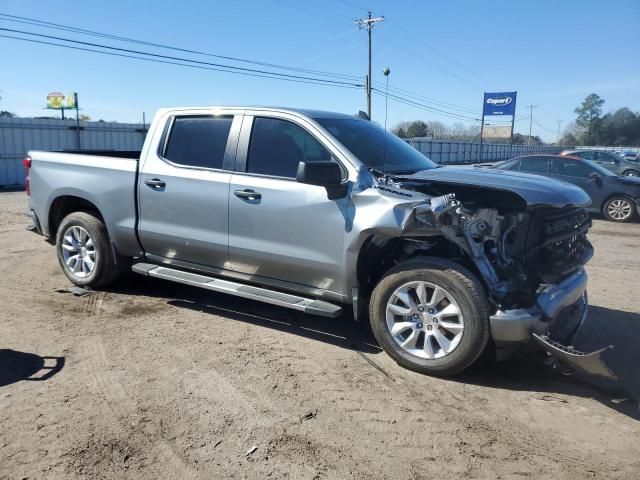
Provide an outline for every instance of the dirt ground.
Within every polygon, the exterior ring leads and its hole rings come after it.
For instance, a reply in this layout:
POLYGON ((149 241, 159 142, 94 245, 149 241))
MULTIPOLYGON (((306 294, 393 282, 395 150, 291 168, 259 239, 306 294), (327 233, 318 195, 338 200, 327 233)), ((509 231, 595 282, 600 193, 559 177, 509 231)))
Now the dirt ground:
POLYGON ((616 225, 596 219, 590 236, 597 254, 589 265, 591 313, 574 344, 585 349, 614 344, 604 357, 619 379, 615 384, 595 384, 552 368, 541 354, 531 353, 497 365, 488 360, 455 380, 434 379, 402 369, 380 351, 366 325, 354 323, 349 316, 335 320, 308 317, 286 310, 131 275, 114 287, 82 298, 56 290, 70 286, 57 265, 54 248, 24 229, 25 194, 0 192, 0 479, 134 478, 139 479, 271 479, 576 478, 640 479, 640 294, 640 224, 616 225))

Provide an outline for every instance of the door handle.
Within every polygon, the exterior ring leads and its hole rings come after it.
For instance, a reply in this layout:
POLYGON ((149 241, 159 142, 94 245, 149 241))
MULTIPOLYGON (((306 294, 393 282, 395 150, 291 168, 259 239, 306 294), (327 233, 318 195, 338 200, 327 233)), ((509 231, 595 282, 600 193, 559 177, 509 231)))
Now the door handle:
POLYGON ((151 188, 157 190, 163 189, 166 185, 166 183, 159 179, 155 178, 153 179, 147 179, 143 182, 151 188))
POLYGON ((246 189, 242 190, 236 190, 234 191, 234 195, 239 198, 250 200, 254 200, 261 199, 262 195, 259 193, 253 190, 249 189, 246 189))

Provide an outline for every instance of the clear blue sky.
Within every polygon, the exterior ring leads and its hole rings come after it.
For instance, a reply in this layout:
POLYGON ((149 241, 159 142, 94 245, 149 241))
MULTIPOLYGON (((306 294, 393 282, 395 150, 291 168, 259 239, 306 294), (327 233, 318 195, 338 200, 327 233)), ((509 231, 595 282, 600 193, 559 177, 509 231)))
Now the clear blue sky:
MULTIPOLYGON (((107 33, 220 54, 306 68, 364 76, 366 72, 366 32, 357 30, 352 21, 370 8, 375 15, 384 15, 386 20, 374 29, 374 80, 383 81, 382 67, 391 67, 390 85, 480 112, 483 91, 518 91, 517 118, 529 115, 524 105, 535 104, 533 133, 554 141, 558 119, 566 124, 574 119, 573 110, 588 93, 597 93, 605 99, 605 112, 624 106, 640 111, 640 0, 503 1, 430 1, 332 0, 140 1, 0 0, 0 13, 24 16, 107 33)), ((49 91, 79 91, 83 112, 95 119, 139 122, 144 110, 149 118, 160 106, 254 104, 308 107, 352 113, 365 109, 365 91, 276 81, 105 56, 0 38, 2 64, 0 109, 13 111, 21 116, 44 115, 45 96, 49 91)), ((389 101, 389 124, 415 119, 438 120, 450 125, 457 120, 389 101)), ((1 21, 0 26, 101 43, 108 41, 1 21)), ((374 96, 373 119, 384 121, 384 100, 374 96)), ((528 132, 528 119, 517 122, 515 131, 528 132)), ((123 43, 117 46, 181 55, 123 43)))

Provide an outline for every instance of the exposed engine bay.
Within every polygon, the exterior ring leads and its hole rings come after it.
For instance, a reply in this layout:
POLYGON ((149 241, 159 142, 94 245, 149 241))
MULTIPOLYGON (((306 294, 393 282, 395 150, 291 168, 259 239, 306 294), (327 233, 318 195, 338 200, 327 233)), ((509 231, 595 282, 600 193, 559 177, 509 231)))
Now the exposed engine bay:
MULTIPOLYGON (((601 350, 587 354, 567 347, 586 316, 588 309, 585 293, 565 304, 548 309, 545 301, 575 284, 573 278, 584 276, 584 288, 587 282, 583 267, 592 257, 593 249, 586 236, 592 222, 583 206, 530 205, 515 193, 492 188, 411 181, 386 177, 378 187, 393 194, 404 195, 412 190, 429 196, 424 203, 413 203, 412 211, 405 219, 402 226, 403 247, 407 256, 419 254, 456 258, 474 270, 483 281, 496 312, 491 318, 492 325, 500 326, 503 318, 513 325, 524 318, 536 326, 524 333, 560 362, 572 364, 577 369, 591 374, 611 377, 600 357, 601 350), (458 248, 458 257, 449 249, 458 248)), ((378 246, 379 253, 388 247, 393 240, 382 240, 378 246)))

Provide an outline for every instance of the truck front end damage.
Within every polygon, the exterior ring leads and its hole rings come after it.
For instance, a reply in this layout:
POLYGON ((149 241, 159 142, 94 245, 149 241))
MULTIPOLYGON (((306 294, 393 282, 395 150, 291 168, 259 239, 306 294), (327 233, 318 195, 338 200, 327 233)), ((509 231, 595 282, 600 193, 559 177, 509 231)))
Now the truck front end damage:
POLYGON ((415 203, 401 226, 402 236, 416 239, 428 237, 431 243, 435 231, 460 250, 484 282, 494 312, 490 317, 490 329, 493 341, 499 352, 509 352, 513 346, 526 342, 538 345, 559 361, 569 364, 582 372, 612 378, 611 374, 600 358, 601 350, 591 353, 579 352, 569 345, 588 314, 587 287, 588 278, 584 266, 592 257, 593 249, 586 236, 591 224, 590 218, 582 206, 526 205, 526 200, 515 202, 510 191, 501 202, 495 191, 486 190, 486 195, 474 187, 468 190, 457 188, 456 194, 436 195, 446 188, 434 188, 433 184, 412 181, 411 183, 395 183, 397 187, 419 191, 430 196, 426 201, 415 203))

